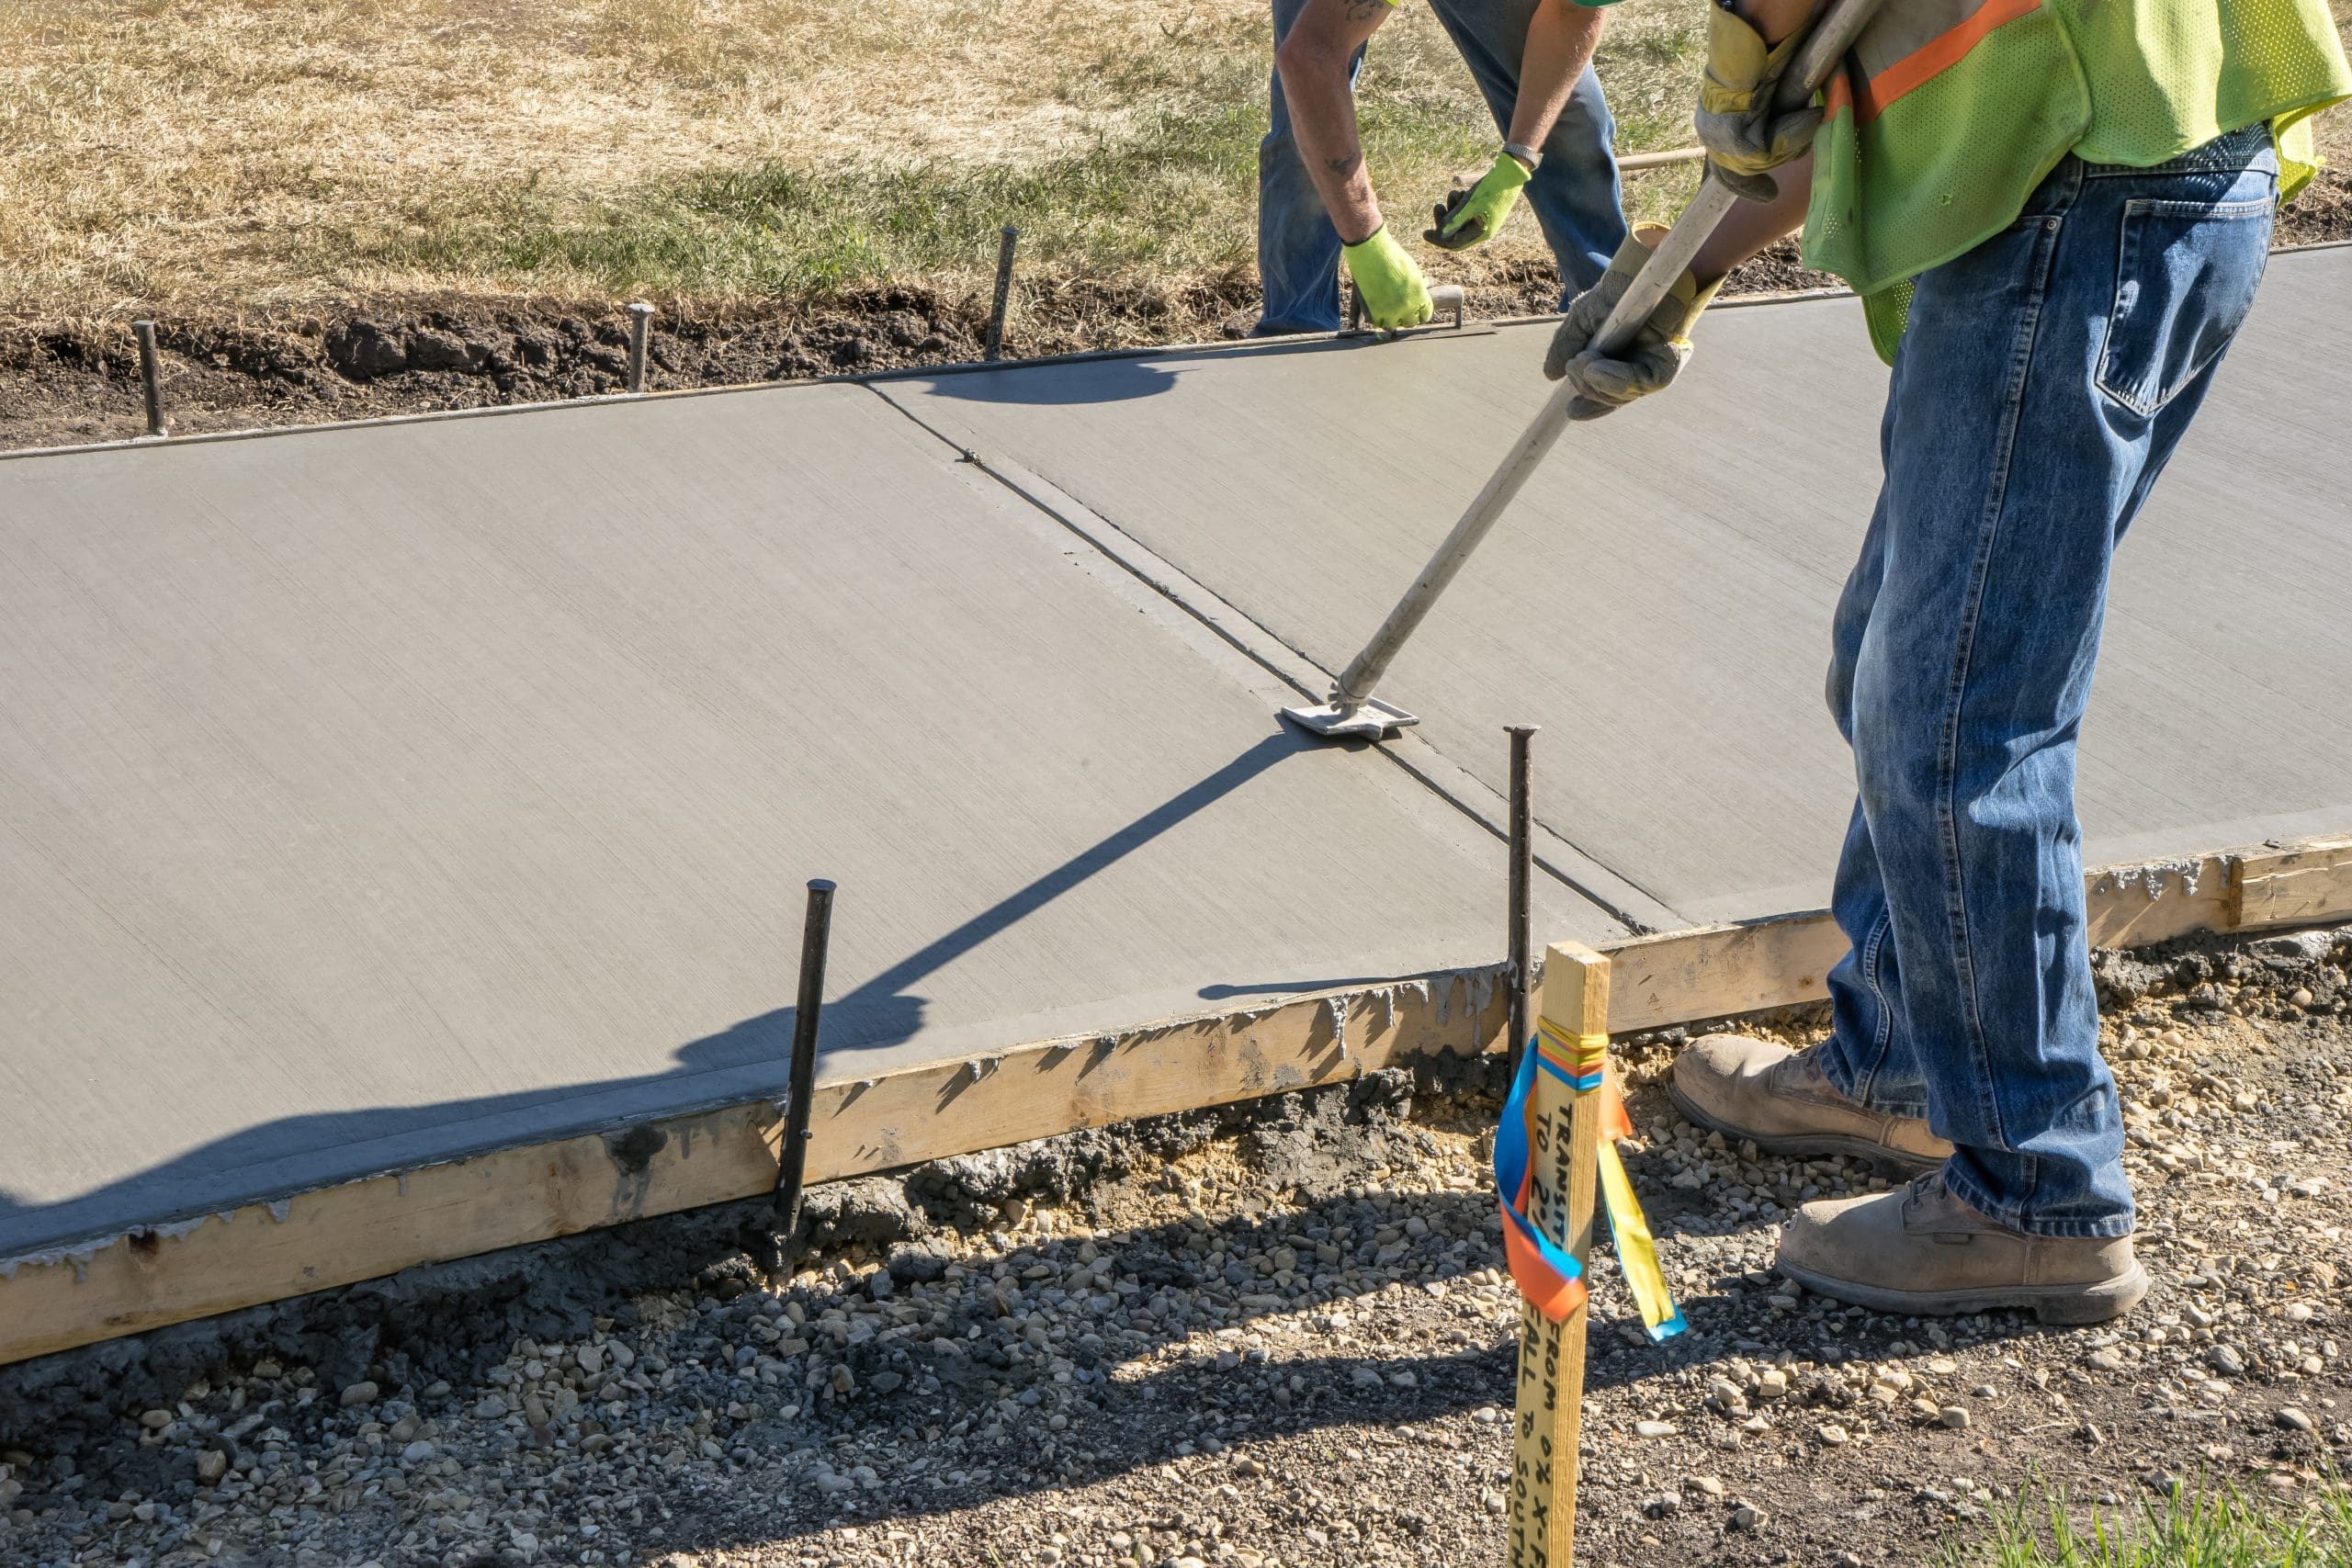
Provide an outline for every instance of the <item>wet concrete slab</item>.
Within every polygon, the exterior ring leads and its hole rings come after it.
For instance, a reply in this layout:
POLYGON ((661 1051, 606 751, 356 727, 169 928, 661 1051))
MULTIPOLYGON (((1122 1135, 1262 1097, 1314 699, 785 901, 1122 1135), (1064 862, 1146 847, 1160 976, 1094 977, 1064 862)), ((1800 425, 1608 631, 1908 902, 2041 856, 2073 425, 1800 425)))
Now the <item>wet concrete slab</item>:
MULTIPOLYGON (((1502 771, 1487 737, 1508 721, 1544 725, 1537 801, 1546 826, 1689 920, 1752 917, 1824 904, 1852 796, 1851 764, 1822 704, 1830 615, 1872 509, 1884 371, 1868 348, 1855 301, 1832 299, 1718 308, 1702 326, 1700 352, 1673 396, 1570 433, 1394 666, 1382 694, 1421 716, 1424 738, 1494 787, 1502 771)), ((1545 324, 1466 335, 1294 344, 891 379, 876 386, 950 437, 1032 470, 1329 671, 1344 666, 1415 574, 1541 400, 1545 324)), ((2352 514, 2339 447, 2352 397, 2352 346, 2335 305, 2352 286, 2352 249, 2277 255, 2252 316, 2199 421, 2120 556, 2105 653, 2082 752, 2081 799, 2092 863, 2165 855, 2352 827, 2352 731, 2337 719, 2352 682, 2352 514)))
MULTIPOLYGON (((1497 962, 1503 948, 1504 851, 1493 833, 1381 756, 1305 744, 1273 718, 1289 688, 864 388, 835 384, 0 459, 0 1257, 354 1177, 781 1090, 806 879, 838 879, 823 1079, 1248 1005, 1256 998, 1497 962)), ((1538 889, 1542 931, 1603 941, 1623 928, 1549 878, 1538 889)))

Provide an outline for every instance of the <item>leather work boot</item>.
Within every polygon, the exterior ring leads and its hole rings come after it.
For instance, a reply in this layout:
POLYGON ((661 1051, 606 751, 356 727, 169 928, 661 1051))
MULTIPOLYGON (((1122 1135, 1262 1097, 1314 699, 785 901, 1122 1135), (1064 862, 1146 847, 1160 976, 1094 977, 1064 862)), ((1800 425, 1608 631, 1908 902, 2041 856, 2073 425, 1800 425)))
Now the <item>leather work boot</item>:
POLYGON ((1686 1047, 1675 1063, 1670 1092, 1676 1105, 1689 1121, 1734 1139, 1752 1140, 1760 1151, 1805 1158, 1838 1155, 1860 1157, 1903 1176, 1935 1168, 1951 1154, 1951 1145, 1931 1132, 1924 1120, 1894 1116, 1867 1109, 1841 1094, 1822 1076, 1815 1048, 1797 1051, 1736 1033, 1706 1034, 1686 1047))
POLYGON ((2131 1239, 2055 1238, 2026 1235, 2001 1227, 1951 1196, 1938 1173, 1893 1190, 1864 1197, 1808 1202, 1782 1228, 1776 1267, 1781 1274, 1836 1300, 1882 1312, 1909 1315, 1945 1315, 2008 1308, 2030 1309, 2044 1323, 2076 1325, 2104 1321, 2130 1310, 2149 1290, 2148 1276, 2135 1260, 2131 1239))

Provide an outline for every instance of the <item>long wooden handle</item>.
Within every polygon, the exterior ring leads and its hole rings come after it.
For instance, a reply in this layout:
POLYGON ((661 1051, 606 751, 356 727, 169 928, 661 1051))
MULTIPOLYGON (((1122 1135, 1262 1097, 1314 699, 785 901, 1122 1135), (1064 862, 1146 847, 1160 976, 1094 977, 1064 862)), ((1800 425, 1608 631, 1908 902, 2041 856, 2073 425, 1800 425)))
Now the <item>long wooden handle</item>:
MULTIPOLYGON (((1715 180, 1708 179, 1613 309, 1594 339, 1603 355, 1616 358, 1631 347, 1640 328, 1690 266, 1706 240, 1739 198, 1715 180)), ((1776 86, 1774 107, 1782 112, 1802 107, 1817 92, 1884 0, 1838 0, 1809 34, 1776 86)))
MULTIPOLYGON (((1568 410, 1577 394, 1572 383, 1564 381, 1553 390, 1430 559, 1336 683, 1332 700, 1337 706, 1359 705, 1369 700, 1388 665, 1569 424, 1568 410)), ((1717 180, 1708 178, 1606 319, 1597 339, 1605 354, 1619 355, 1739 198, 1717 180)), ((1820 86, 1883 0, 1834 0, 1785 73, 1775 103, 1798 107, 1820 86)))

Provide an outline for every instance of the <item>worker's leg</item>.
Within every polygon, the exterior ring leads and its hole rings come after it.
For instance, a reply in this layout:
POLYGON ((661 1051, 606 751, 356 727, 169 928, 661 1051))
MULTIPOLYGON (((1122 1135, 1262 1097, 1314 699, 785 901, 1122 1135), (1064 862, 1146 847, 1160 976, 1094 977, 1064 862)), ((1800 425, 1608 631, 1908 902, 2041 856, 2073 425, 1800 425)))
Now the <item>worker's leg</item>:
MULTIPOLYGON (((1253 336, 1337 331, 1341 321, 1338 276, 1342 246, 1293 136, 1279 72, 1271 78, 1271 128, 1260 145, 1258 247, 1263 305, 1253 336)), ((1306 0, 1272 0, 1273 36, 1278 48, 1306 0)), ((1351 64, 1351 83, 1360 73, 1363 56, 1360 49, 1351 64)))
POLYGON ((2014 1238, 2100 1241, 2128 1235, 2133 1220, 2114 1083, 2099 1055, 2074 797, 2075 747, 2100 634, 2112 551, 2186 427, 2253 296, 2266 257, 2277 175, 2266 132, 2256 128, 2148 171, 2064 163, 2008 231, 1919 279, 1890 393, 1882 510, 1839 616, 1849 705, 1861 807, 1839 880, 1840 915, 1857 947, 1838 975, 1838 1039, 1821 1065, 1835 1088, 1886 1106, 1923 1100, 1932 1127, 1955 1145, 1938 1193, 1808 1207, 1784 1236, 1783 1258, 1935 1284, 1925 1263, 1939 1259, 1963 1286, 2013 1243, 1908 1253, 1905 1238, 1989 1221, 2014 1238))
MULTIPOLYGON (((1893 936, 1887 898, 1867 813, 1859 800, 1852 812, 1833 888, 1831 909, 1849 942, 1849 951, 1827 976, 1834 1020, 1832 1036, 1818 1052, 1824 1077, 1860 1103, 1897 1117, 1926 1118, 1925 1088, 1905 1017, 1898 953, 1893 936)), ((1860 551, 1832 620, 1832 657, 1826 694, 1836 725, 1849 747, 1854 744, 1853 697, 1856 665, 1884 572, 1889 491, 1883 486, 1860 551)), ((1882 428, 1882 464, 1895 426, 1892 402, 1882 428)))
MULTIPOLYGON (((1562 305, 1599 279, 1626 235, 1613 149, 1613 122, 1595 72, 1586 69, 1544 144, 1539 167, 1522 192, 1558 265, 1563 282, 1562 305)), ((1501 135, 1507 135, 1518 95, 1521 62, 1535 0, 1431 0, 1431 7, 1471 70, 1501 135)))
MULTIPOLYGON (((1676 1103, 1689 1120, 1775 1154, 1807 1158, 1838 1154, 1860 1157, 1886 1171, 1909 1174, 1939 1168, 1952 1150, 1926 1122, 1925 1092, 1904 1020, 1896 953, 1890 937, 1886 897, 1864 812, 1856 806, 1831 902, 1850 949, 1828 976, 1835 1026, 1827 1042, 1797 1052, 1758 1036, 1718 1032, 1692 1042, 1677 1059, 1670 1089, 1676 1103)), ((1883 571, 1887 506, 1884 490, 1835 618, 1827 700, 1841 733, 1851 744, 1854 665, 1883 571)))

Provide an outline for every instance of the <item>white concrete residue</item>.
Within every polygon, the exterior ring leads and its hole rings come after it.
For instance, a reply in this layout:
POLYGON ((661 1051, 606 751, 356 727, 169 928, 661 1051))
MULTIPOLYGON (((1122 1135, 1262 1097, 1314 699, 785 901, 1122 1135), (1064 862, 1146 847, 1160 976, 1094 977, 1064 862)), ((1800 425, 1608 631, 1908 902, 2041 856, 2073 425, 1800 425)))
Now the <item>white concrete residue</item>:
POLYGON ((77 1283, 86 1280, 90 1261, 97 1254, 125 1239, 124 1234, 0 1259, 0 1280, 12 1280, 19 1269, 25 1268, 50 1268, 69 1263, 74 1269, 77 1283))
POLYGON ((2097 890, 2103 893, 2120 892, 2137 887, 2152 903, 2163 897, 2172 881, 2177 879, 2185 897, 2196 896, 2206 861, 2193 858, 2109 869, 2098 874, 2097 890))
POLYGON ((1347 1032, 1350 999, 1348 996, 1342 994, 1325 997, 1322 1002, 1322 1009, 1329 1022, 1333 1039, 1343 1060, 1350 1055, 1347 1032))
POLYGON ((264 1206, 274 1222, 280 1224, 288 1223, 290 1213, 290 1198, 281 1198, 271 1201, 264 1206))
POLYGON ((1377 1039, 1389 1033, 1396 1026, 1397 1012, 1396 1000, 1396 986, 1386 986, 1379 988, 1369 995, 1366 1000, 1379 1008, 1376 1021, 1367 1022, 1366 1040, 1377 1039))
POLYGON ((1469 990, 1469 1016, 1474 1021, 1483 1017, 1502 982, 1502 976, 1496 968, 1483 967, 1467 972, 1466 978, 1469 990))

